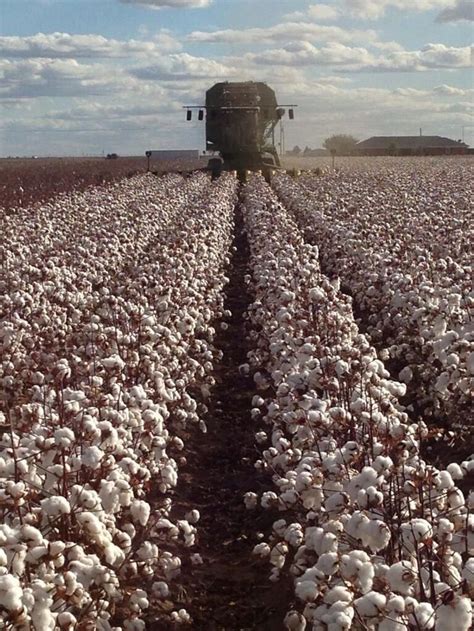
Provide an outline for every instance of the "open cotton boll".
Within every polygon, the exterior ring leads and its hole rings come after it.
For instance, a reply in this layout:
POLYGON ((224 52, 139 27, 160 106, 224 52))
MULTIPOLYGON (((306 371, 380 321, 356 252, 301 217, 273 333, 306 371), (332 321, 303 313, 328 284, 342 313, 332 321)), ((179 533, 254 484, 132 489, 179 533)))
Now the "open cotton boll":
POLYGON ((51 496, 44 499, 40 502, 42 511, 44 514, 52 518, 55 518, 61 515, 67 515, 71 513, 71 507, 68 501, 65 497, 61 496, 51 496))
POLYGON ((252 553, 262 558, 266 557, 270 555, 271 550, 270 546, 266 543, 262 542, 263 543, 256 544, 254 548, 253 549, 252 553))
POLYGON ((290 610, 286 615, 284 621, 285 628, 289 631, 305 631, 307 626, 307 622, 304 615, 294 610, 290 610))
POLYGON ((371 618, 378 617, 384 610, 386 603, 386 598, 382 593, 371 591, 354 601, 354 606, 358 613, 363 618, 371 618))
POLYGON ((255 509, 257 507, 258 501, 258 495, 252 492, 246 492, 244 496, 244 503, 247 510, 255 509))
POLYGON ((9 611, 19 611, 22 607, 22 596, 23 592, 21 586, 20 581, 17 577, 10 574, 5 574, 0 577, 0 605, 9 611))
POLYGON ((415 569, 410 561, 404 560, 390 566, 386 574, 386 578, 392 591, 407 596, 413 594, 413 587, 417 579, 415 569))
POLYGON ((130 506, 130 511, 134 522, 138 522, 142 526, 146 526, 147 523, 150 516, 151 508, 149 504, 143 500, 134 499, 130 506))
POLYGON ((103 459, 105 454, 103 450, 97 446, 93 445, 83 449, 81 457, 81 461, 83 465, 92 469, 96 469, 100 467, 102 459, 103 459))
POLYGON ((118 354, 115 354, 101 360, 102 365, 108 370, 112 370, 116 369, 120 371, 125 367, 125 363, 122 359, 118 354))
POLYGON ((319 594, 320 592, 318 585, 313 581, 305 580, 296 582, 295 590, 295 594, 297 598, 304 602, 314 602, 319 594))
POLYGON ((185 514, 185 518, 188 522, 192 524, 196 524, 199 520, 200 518, 200 514, 198 510, 196 509, 192 509, 192 510, 188 512, 185 514))
POLYGON ((433 536, 433 530, 431 525, 427 520, 420 518, 415 518, 401 525, 401 539, 408 550, 414 550, 418 543, 427 541, 429 539, 433 536))
POLYGON ((435 623, 434 627, 436 631, 443 631, 446 629, 452 629, 458 631, 470 631, 472 623, 472 602, 468 597, 462 596, 449 590, 442 598, 443 603, 435 610, 435 623))
POLYGON ((73 443, 75 439, 74 433, 71 429, 67 428, 58 428, 54 433, 54 437, 55 443, 58 447, 63 448, 69 448, 73 443))
POLYGON ((160 598, 164 598, 168 597, 169 593, 169 589, 168 584, 162 581, 157 581, 152 584, 152 592, 156 597, 160 598))

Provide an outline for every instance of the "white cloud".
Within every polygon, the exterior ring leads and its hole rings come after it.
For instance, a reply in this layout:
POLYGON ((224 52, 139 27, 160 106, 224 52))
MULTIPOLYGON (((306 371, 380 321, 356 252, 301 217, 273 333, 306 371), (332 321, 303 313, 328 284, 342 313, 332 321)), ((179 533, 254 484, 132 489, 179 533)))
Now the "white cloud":
POLYGON ((0 97, 9 99, 13 98, 60 97, 68 97, 107 94, 117 91, 131 89, 133 79, 118 69, 100 64, 82 64, 73 59, 54 59, 43 58, 39 59, 0 60, 0 76, 1 82, 0 97))
POLYGON ((372 64, 376 62, 376 58, 364 48, 356 47, 349 47, 342 44, 331 44, 324 47, 318 48, 308 42, 300 42, 285 46, 284 48, 268 50, 261 53, 250 53, 245 56, 247 60, 257 64, 277 64, 289 66, 337 66, 342 65, 346 67, 372 64))
POLYGON ((406 12, 423 12, 435 9, 443 9, 448 8, 454 5, 457 0, 345 0, 345 4, 351 13, 356 16, 363 19, 378 19, 382 17, 388 8, 394 8, 406 12))
POLYGON ((474 94, 474 89, 464 89, 458 88, 444 84, 433 88, 433 93, 443 96, 467 96, 470 94, 474 94))
POLYGON ((206 8, 212 4, 212 0, 119 0, 125 4, 140 5, 152 9, 175 8, 206 8))
POLYGON ((332 21, 337 19, 340 15, 340 9, 334 5, 330 5, 321 3, 319 4, 310 5, 307 10, 303 12, 299 11, 286 15, 284 19, 291 19, 289 20, 307 18, 322 21, 332 21))
POLYGON ((377 55, 371 52, 364 47, 354 47, 336 43, 320 47, 316 47, 309 42, 304 41, 290 44, 281 48, 267 50, 257 53, 249 53, 244 56, 245 61, 259 65, 308 66, 322 67, 327 66, 333 66, 345 71, 390 72, 412 72, 446 68, 453 69, 469 68, 470 64, 470 47, 449 47, 442 44, 429 44, 419 51, 400 51, 390 52, 385 55, 377 55))
POLYGON ((450 6, 444 9, 438 16, 436 20, 437 22, 468 21, 474 21, 474 5, 471 0, 458 0, 454 6, 450 6))
POLYGON ((378 42, 377 32, 370 30, 345 29, 337 26, 323 26, 306 22, 286 22, 265 28, 252 28, 239 30, 235 29, 229 29, 213 31, 194 31, 187 36, 186 40, 194 42, 238 44, 285 42, 293 40, 340 42, 344 43, 359 42, 378 42))
POLYGON ((469 46, 461 47, 452 47, 441 44, 428 44, 419 51, 412 51, 394 52, 384 58, 379 59, 372 67, 366 68, 366 70, 401 72, 409 72, 439 69, 456 69, 469 68, 471 64, 471 50, 469 46))
POLYGON ((181 46, 165 29, 156 34, 152 41, 129 40, 123 41, 107 38, 100 35, 92 34, 81 35, 55 32, 48 34, 38 33, 31 36, 0 36, 0 55, 7 57, 18 57, 31 58, 36 57, 59 58, 118 58, 133 55, 145 56, 175 50, 181 46))
POLYGON ((187 53, 179 53, 170 55, 154 60, 154 64, 135 68, 131 71, 132 75, 140 79, 155 81, 159 80, 164 81, 188 81, 194 79, 207 78, 210 80, 213 78, 227 78, 235 73, 234 69, 212 59, 191 56, 187 53))

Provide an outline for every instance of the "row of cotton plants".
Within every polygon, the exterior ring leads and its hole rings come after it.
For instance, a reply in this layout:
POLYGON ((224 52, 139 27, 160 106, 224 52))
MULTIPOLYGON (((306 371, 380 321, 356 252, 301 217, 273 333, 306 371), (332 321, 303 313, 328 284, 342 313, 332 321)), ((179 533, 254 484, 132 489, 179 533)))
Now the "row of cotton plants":
POLYGON ((428 414, 447 419, 454 428, 474 420, 469 411, 474 382, 474 332, 472 326, 474 295, 472 287, 472 203, 469 198, 469 180, 474 185, 472 169, 466 164, 437 161, 417 165, 415 178, 410 163, 367 171, 327 173, 322 177, 306 176, 293 180, 286 176, 275 177, 274 186, 283 201, 295 214, 300 227, 310 241, 320 246, 322 260, 326 272, 339 276, 352 295, 373 342, 386 348, 384 359, 392 359, 401 380, 408 384, 410 397, 428 414))
MULTIPOLYGON (((2 398, 0 458, 0 627, 41 631, 60 629, 141 630, 148 620, 188 623, 189 613, 173 607, 174 581, 178 581, 182 563, 200 563, 200 556, 192 553, 200 513, 194 509, 183 515, 173 514, 173 491, 178 481, 179 463, 185 461, 180 430, 190 421, 203 426, 204 400, 213 382, 213 360, 219 356, 213 345, 213 321, 223 316, 223 290, 232 236, 236 183, 229 175, 212 184, 203 173, 184 179, 173 175, 159 180, 148 175, 83 194, 66 195, 44 208, 31 209, 30 235, 14 240, 14 229, 1 244, 9 262, 1 281, 6 291, 2 301, 2 398), (35 237, 39 253, 28 245, 35 237), (48 224, 51 215, 55 230, 48 224)), ((29 222, 19 210, 18 221, 29 222)))
POLYGON ((244 191, 244 218, 250 246, 251 284, 255 298, 248 311, 252 351, 248 362, 259 393, 254 397, 252 415, 259 427, 255 437, 262 455, 255 467, 271 474, 275 488, 259 495, 248 492, 244 498, 248 510, 269 509, 276 515, 271 535, 256 545, 254 553, 270 562, 270 581, 294 580, 295 604, 285 617, 286 628, 294 630, 335 631, 359 629, 384 631, 470 629, 472 610, 469 595, 474 596, 474 493, 467 498, 455 484, 474 468, 474 459, 439 470, 422 460, 418 446, 428 430, 423 422, 411 422, 399 401, 407 386, 391 379, 377 353, 355 324, 350 301, 319 269, 317 246, 306 243, 293 218, 261 178, 254 177, 244 191))

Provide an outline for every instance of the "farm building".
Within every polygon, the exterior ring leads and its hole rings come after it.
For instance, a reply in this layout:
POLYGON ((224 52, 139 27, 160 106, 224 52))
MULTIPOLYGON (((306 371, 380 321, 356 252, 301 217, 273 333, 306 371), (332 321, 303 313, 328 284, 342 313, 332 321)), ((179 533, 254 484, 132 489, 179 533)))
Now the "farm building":
POLYGON ((437 155, 468 154, 468 145, 462 142, 439 136, 420 136, 375 136, 360 142, 356 145, 358 153, 362 155, 437 155))
POLYGON ((171 160, 194 159, 199 159, 199 150, 195 149, 190 150, 151 150, 151 158, 157 160, 171 160))

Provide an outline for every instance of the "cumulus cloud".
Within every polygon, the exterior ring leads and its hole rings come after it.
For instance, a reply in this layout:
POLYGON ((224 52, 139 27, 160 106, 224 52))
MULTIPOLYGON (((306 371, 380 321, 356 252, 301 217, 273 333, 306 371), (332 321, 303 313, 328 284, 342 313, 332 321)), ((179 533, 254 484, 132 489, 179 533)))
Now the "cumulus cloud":
POLYGON ((391 72, 412 72, 446 68, 451 69, 466 68, 470 67, 470 47, 451 47, 440 44, 429 44, 419 51, 397 51, 382 55, 377 55, 363 47, 355 47, 335 43, 320 47, 316 47, 308 41, 302 41, 279 48, 266 50, 258 53, 248 53, 243 57, 246 61, 259 65, 303 66, 315 66, 319 67, 332 66, 344 71, 391 72))
POLYGON ((177 54, 172 54, 157 60, 151 65, 135 68, 131 71, 132 75, 140 79, 155 81, 179 81, 206 78, 210 79, 215 78, 227 78, 235 73, 234 69, 212 59, 191 56, 187 53, 179 53, 177 54))
POLYGON ((318 4, 310 5, 306 11, 300 11, 289 14, 284 18, 289 19, 298 19, 307 18, 322 21, 331 21, 337 19, 340 15, 340 11, 337 6, 320 3, 322 4, 318 4))
POLYGON ((410 72, 431 70, 438 69, 456 69, 469 68, 471 64, 471 50, 469 46, 463 47, 452 47, 441 44, 429 44, 418 51, 411 51, 395 52, 380 60, 367 70, 399 72, 410 72))
POLYGON ((307 22, 286 22, 265 28, 230 29, 211 31, 194 31, 187 36, 187 40, 193 42, 241 44, 284 42, 295 40, 339 42, 343 43, 360 42, 378 42, 377 32, 370 30, 345 29, 337 26, 329 26, 319 25, 307 22))
POLYGON ((348 67, 354 65, 358 67, 362 65, 366 65, 375 63, 375 57, 364 48, 356 47, 351 47, 341 44, 332 44, 318 48, 309 42, 300 42, 286 46, 282 48, 264 51, 260 53, 251 53, 246 55, 246 59, 257 64, 267 64, 271 65, 275 64, 291 66, 311 66, 315 65, 324 66, 337 66, 342 65, 348 67))
POLYGON ((58 97, 69 97, 106 94, 119 90, 129 89, 130 85, 130 79, 118 70, 111 73, 111 69, 100 64, 82 64, 72 59, 54 59, 40 58, 42 59, 0 60, 0 75, 1 81, 0 96, 8 99, 15 98, 58 97))
POLYGON ((206 8, 212 4, 212 0, 119 0, 124 4, 140 5, 152 9, 175 8, 206 8))
POLYGON ((402 11, 411 12, 423 12, 435 9, 443 9, 452 7, 456 0, 362 0, 345 0, 345 5, 353 15, 363 19, 378 19, 382 17, 388 8, 394 8, 402 11))
POLYGON ((437 17, 436 21, 441 23, 445 22, 462 21, 474 21, 474 5, 471 0, 459 0, 454 6, 445 8, 437 17))
POLYGON ((81 35, 56 32, 48 34, 38 33, 31 36, 0 36, 0 56, 11 58, 15 57, 32 58, 36 57, 59 58, 115 58, 126 57, 130 55, 147 55, 160 53, 179 48, 179 44, 168 31, 163 30, 156 34, 152 41, 129 40, 123 41, 107 38, 100 35, 92 34, 81 35))

